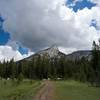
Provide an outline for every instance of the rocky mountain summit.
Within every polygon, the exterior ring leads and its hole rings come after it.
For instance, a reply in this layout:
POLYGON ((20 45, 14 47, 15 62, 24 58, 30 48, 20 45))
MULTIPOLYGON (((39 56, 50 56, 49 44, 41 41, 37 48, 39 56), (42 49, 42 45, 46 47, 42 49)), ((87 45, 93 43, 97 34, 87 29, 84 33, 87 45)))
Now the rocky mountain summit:
POLYGON ((33 59, 34 58, 40 57, 44 57, 50 59, 54 59, 55 58, 59 59, 63 57, 67 60, 73 60, 77 59, 77 60, 82 58, 83 57, 88 58, 86 59, 91 59, 91 51, 90 50, 86 50, 76 51, 72 53, 67 55, 63 53, 60 51, 59 51, 58 47, 54 45, 54 46, 51 47, 40 51, 32 55, 27 58, 23 59, 29 61, 33 59))
POLYGON ((58 47, 54 45, 54 46, 51 47, 47 49, 41 51, 35 54, 37 55, 37 54, 41 56, 41 57, 45 56, 51 58, 60 58, 66 56, 65 54, 60 51, 59 51, 58 47))
POLYGON ((25 58, 25 60, 32 60, 34 58, 40 57, 44 57, 50 59, 56 58, 60 59, 62 57, 66 57, 66 54, 65 54, 60 51, 59 51, 58 47, 54 45, 54 46, 51 47, 44 50, 42 50, 38 52, 33 55, 29 56, 31 57, 25 58))

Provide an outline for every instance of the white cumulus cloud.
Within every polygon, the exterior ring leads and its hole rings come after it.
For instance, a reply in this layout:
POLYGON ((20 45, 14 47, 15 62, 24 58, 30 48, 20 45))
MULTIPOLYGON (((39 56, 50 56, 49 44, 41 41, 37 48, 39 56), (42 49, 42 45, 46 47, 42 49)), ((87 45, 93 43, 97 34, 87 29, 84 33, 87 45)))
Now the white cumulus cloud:
POLYGON ((100 12, 99 14, 100 7, 98 6, 96 6, 91 9, 85 8, 81 10, 80 10, 76 13, 65 5, 65 0, 8 0, 0 0, 0 11, 1 15, 5 18, 4 26, 5 30, 11 33, 11 37, 12 41, 17 41, 21 42, 24 46, 30 48, 34 51, 50 46, 54 44, 58 44, 57 45, 66 49, 72 50, 73 47, 75 50, 80 49, 90 49, 92 44, 93 40, 96 40, 97 41, 100 35, 100 31, 95 29, 94 27, 90 27, 90 24, 92 19, 96 19, 99 23, 100 21, 100 12))
POLYGON ((14 59, 16 61, 20 60, 31 55, 32 53, 33 52, 29 52, 28 55, 24 54, 26 55, 21 55, 19 51, 17 50, 13 50, 12 47, 8 46, 0 46, 0 61, 5 61, 3 60, 8 61, 12 59, 14 59))

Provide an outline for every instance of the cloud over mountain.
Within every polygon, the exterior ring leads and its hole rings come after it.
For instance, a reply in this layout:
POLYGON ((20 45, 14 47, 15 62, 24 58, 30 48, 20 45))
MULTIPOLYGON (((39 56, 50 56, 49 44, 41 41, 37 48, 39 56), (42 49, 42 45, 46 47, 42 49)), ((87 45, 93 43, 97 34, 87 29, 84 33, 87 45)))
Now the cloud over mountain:
POLYGON ((100 34, 100 30, 96 30, 96 28, 92 26, 90 27, 91 20, 95 19, 99 24, 100 20, 100 13, 98 13, 100 8, 99 6, 92 7, 91 9, 85 8, 76 12, 75 12, 71 9, 67 7, 65 0, 8 0, 0 0, 0 12, 3 17, 4 19, 5 17, 4 28, 5 30, 11 33, 11 37, 12 41, 17 41, 21 42, 24 46, 30 48, 34 51, 56 44, 61 47, 65 48, 81 49, 90 49, 93 40, 97 40, 100 34))

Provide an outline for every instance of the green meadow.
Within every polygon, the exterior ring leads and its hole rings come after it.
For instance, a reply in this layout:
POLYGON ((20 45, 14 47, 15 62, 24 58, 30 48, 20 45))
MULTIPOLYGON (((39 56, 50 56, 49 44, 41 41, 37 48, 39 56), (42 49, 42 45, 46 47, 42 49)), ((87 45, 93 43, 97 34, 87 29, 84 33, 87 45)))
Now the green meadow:
POLYGON ((35 95, 40 88, 41 86, 41 82, 39 81, 32 81, 32 82, 29 80, 25 80, 19 84, 15 83, 17 82, 13 82, 10 80, 3 80, 1 81, 0 79, 0 100, 32 100, 33 96, 35 95))
POLYGON ((56 92, 55 96, 55 100, 100 100, 100 88, 93 87, 89 86, 89 84, 77 82, 75 81, 56 81, 55 83, 54 81, 55 87, 55 92, 56 90, 55 94, 56 92))
MULTIPOLYGON (((55 81, 53 82, 54 86, 54 91, 55 89, 54 96, 54 100, 100 100, 100 88, 98 87, 93 87, 86 83, 83 83, 71 80, 66 80, 68 81, 55 81)), ((43 81, 37 81, 33 80, 35 81, 25 80, 23 81, 19 84, 18 85, 15 81, 15 83, 10 80, 3 80, 1 81, 0 79, 0 100, 33 100, 33 98, 38 92, 41 88, 42 87, 41 82, 43 81)))

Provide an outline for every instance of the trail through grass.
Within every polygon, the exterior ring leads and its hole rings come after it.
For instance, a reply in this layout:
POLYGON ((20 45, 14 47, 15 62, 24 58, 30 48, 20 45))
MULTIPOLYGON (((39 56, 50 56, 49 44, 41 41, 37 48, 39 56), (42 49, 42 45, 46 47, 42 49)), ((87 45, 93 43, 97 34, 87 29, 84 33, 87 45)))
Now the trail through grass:
MULTIPOLYGON (((55 99, 53 100, 100 100, 100 88, 99 88, 88 86, 88 84, 78 82, 70 80, 71 81, 54 81, 53 83, 55 87, 54 86, 55 90, 54 96, 55 94, 55 99)), ((38 92, 38 91, 42 86, 40 81, 33 81, 32 84, 29 80, 25 80, 18 85, 14 83, 12 85, 12 81, 11 80, 7 81, 8 80, 3 80, 1 81, 0 79, 0 100, 33 100, 33 98, 38 92)))

